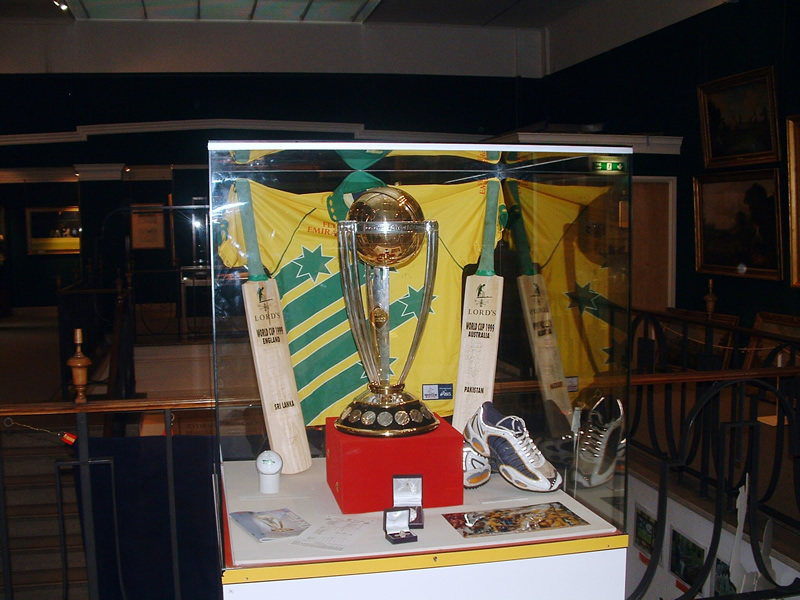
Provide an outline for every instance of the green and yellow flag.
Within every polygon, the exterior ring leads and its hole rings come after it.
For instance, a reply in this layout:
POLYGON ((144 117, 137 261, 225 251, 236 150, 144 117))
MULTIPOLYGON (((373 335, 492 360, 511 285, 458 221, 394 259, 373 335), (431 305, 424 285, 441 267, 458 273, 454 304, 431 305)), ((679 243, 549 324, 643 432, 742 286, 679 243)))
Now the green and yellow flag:
MULTIPOLYGON (((346 316, 339 270, 336 224, 346 212, 346 204, 353 194, 341 190, 298 195, 262 185, 247 179, 238 179, 231 186, 226 209, 219 216, 218 254, 228 268, 245 266, 246 253, 237 206, 242 202, 252 202, 263 265, 275 279, 280 291, 293 365, 305 421, 309 425, 322 425, 327 416, 336 416, 367 384, 346 316)), ((439 222, 439 259, 432 305, 422 342, 406 382, 406 389, 424 400, 438 415, 450 415, 453 409, 453 392, 458 366, 463 266, 477 262, 480 251, 488 179, 452 185, 404 185, 402 189, 418 201, 426 218, 439 222)), ((421 300, 425 260, 425 249, 410 263, 390 276, 390 317, 393 370, 397 376, 402 370, 415 329, 421 300)), ((495 239, 501 239, 499 227, 495 239)))

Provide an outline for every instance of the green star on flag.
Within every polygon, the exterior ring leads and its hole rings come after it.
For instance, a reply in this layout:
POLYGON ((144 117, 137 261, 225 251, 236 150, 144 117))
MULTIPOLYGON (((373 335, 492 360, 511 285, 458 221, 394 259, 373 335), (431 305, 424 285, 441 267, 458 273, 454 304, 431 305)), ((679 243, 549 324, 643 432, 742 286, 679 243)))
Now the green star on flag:
POLYGON ((302 256, 299 257, 292 261, 300 267, 296 278, 309 277, 316 283, 317 277, 321 274, 332 274, 327 267, 327 263, 331 261, 334 257, 322 255, 322 244, 316 248, 313 252, 304 246, 302 248, 302 256))
MULTIPOLYGON (((424 287, 417 290, 410 286, 407 286, 407 293, 396 301, 403 306, 403 309, 400 316, 406 318, 414 316, 419 320, 419 310, 421 306, 424 287)), ((435 294, 432 298, 431 305, 436 298, 435 294)), ((431 306, 430 313, 434 312, 431 306)))
POLYGON ((582 286, 576 282, 574 291, 565 293, 571 299, 568 308, 573 308, 577 307, 581 316, 587 310, 593 311, 597 310, 595 300, 601 295, 591 289, 591 282, 586 284, 585 286, 582 286))

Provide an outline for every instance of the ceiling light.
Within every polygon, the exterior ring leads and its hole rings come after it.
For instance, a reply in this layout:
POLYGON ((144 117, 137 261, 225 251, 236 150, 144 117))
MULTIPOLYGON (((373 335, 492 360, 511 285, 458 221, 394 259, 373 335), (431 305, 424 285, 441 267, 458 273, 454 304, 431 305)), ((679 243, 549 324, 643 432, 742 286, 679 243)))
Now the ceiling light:
POLYGON ((53 0, 53 2, 57 7, 63 11, 64 11, 68 10, 68 6, 65 2, 58 0, 53 0))

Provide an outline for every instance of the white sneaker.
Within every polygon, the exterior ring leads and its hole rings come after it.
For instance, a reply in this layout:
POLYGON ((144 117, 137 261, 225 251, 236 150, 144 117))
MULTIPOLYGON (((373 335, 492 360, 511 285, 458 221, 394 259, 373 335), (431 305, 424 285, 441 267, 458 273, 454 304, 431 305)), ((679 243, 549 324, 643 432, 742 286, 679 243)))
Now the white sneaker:
POLYGON ((468 489, 473 489, 481 486, 488 482, 491 476, 491 468, 490 459, 483 456, 474 450, 470 444, 465 441, 463 442, 462 457, 464 480, 464 487, 468 489))
POLYGON ((626 441, 623 437, 624 411, 621 401, 617 398, 613 407, 616 414, 610 421, 606 419, 600 409, 602 405, 607 399, 603 396, 591 409, 584 424, 579 432, 577 461, 578 481, 585 487, 597 487, 607 482, 613 477, 620 454, 624 454, 626 441))
POLYGON ((501 476, 514 486, 527 491, 549 492, 558 488, 562 482, 561 476, 545 458, 531 439, 523 420, 516 416, 504 416, 496 410, 491 402, 485 402, 466 425, 464 433, 465 438, 476 452, 493 460, 501 476))

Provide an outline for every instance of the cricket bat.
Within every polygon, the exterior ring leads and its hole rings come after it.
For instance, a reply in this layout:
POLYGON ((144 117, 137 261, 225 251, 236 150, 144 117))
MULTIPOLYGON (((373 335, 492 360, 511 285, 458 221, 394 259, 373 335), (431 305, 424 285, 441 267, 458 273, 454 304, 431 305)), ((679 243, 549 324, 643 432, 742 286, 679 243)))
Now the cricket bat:
POLYGON ((481 255, 476 273, 467 277, 464 292, 459 361, 456 390, 454 396, 454 410, 452 426, 462 433, 467 422, 487 400, 492 402, 499 340, 503 290, 503 278, 494 273, 494 252, 500 185, 499 180, 488 180, 481 255))
POLYGON ((249 185, 247 180, 237 180, 236 189, 240 202, 240 213, 248 260, 249 278, 242 286, 244 306, 257 381, 270 448, 281 456, 283 463, 283 473, 292 474, 304 471, 312 465, 310 450, 288 346, 286 329, 280 302, 280 296, 275 280, 266 276, 261 259, 249 185))
POLYGON ((511 227, 518 254, 522 274, 517 277, 517 284, 525 323, 536 374, 543 397, 546 417, 552 434, 558 435, 569 431, 572 414, 572 406, 565 377, 557 338, 555 334, 545 281, 540 266, 532 262, 528 240, 521 214, 516 214, 511 227))

